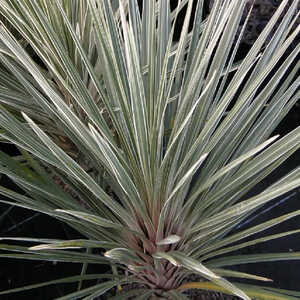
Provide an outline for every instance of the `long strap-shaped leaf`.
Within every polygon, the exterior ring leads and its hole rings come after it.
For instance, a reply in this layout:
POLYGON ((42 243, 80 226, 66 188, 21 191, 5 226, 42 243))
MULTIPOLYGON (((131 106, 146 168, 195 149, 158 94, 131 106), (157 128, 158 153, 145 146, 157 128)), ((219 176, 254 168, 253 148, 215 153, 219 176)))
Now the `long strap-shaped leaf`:
POLYGON ((111 289, 119 284, 119 281, 108 281, 103 283, 97 284, 91 287, 75 292, 72 293, 62 297, 57 298, 57 300, 64 300, 83 299, 88 299, 90 300, 102 295, 107 291, 111 289), (89 297, 91 296, 92 298, 89 297), (84 297, 86 298, 81 298, 84 297))
MULTIPOLYGON (((127 127, 121 127, 122 123, 124 125, 128 120, 120 119, 116 118, 115 112, 114 114, 112 103, 108 99, 107 95, 103 91, 103 86, 101 86, 99 79, 84 50, 74 30, 69 22, 67 17, 60 3, 57 0, 57 4, 71 35, 72 35, 73 39, 76 44, 77 48, 81 55, 81 59, 83 60, 91 78, 97 90, 101 97, 117 131, 119 136, 121 137, 123 142, 123 146, 128 149, 131 146, 128 140, 126 145, 126 139, 124 133, 131 129, 127 127)), ((122 116, 128 117, 125 110, 124 113, 119 115, 122 116)), ((110 143, 114 144, 114 139, 109 139, 110 143)), ((118 40, 117 36, 114 40, 113 38, 112 41, 116 41, 118 40)), ((119 101, 118 106, 123 109, 119 101)), ((100 130, 103 131, 103 126, 100 126, 100 130)), ((110 136, 105 133, 105 137, 107 138, 110 136)), ((115 45, 117 50, 120 48, 115 45)), ((109 19, 111 21, 109 25, 113 22, 109 19)), ((99 126, 101 124, 95 124, 99 126)))
POLYGON ((215 175, 210 177, 207 181, 202 184, 196 192, 192 194, 188 200, 185 205, 187 207, 196 200, 200 193, 211 186, 214 182, 225 174, 233 168, 237 166, 246 160, 252 157, 273 142, 279 137, 277 136, 271 138, 254 149, 251 150, 238 158, 217 172, 216 173, 215 175))
MULTIPOLYGON (((210 204, 214 202, 215 198, 218 199, 218 195, 225 194, 228 189, 237 184, 247 181, 247 179, 252 178, 256 174, 263 170, 273 162, 277 160, 286 153, 287 153, 292 149, 296 149, 300 146, 299 141, 300 127, 294 130, 289 134, 278 141, 265 150, 256 157, 251 160, 247 162, 247 164, 232 176, 230 182, 228 182, 229 186, 227 185, 215 192, 215 195, 202 200, 199 204, 198 211, 202 211, 210 204)), ((251 158, 247 155, 251 153, 255 154, 262 150, 261 146, 269 144, 268 141, 258 147, 254 149, 236 159, 232 162, 218 171, 205 182, 199 186, 199 187, 187 202, 186 207, 188 207, 205 189, 209 188, 210 185, 223 176, 229 171, 234 170, 235 167, 239 165, 238 161, 243 162, 245 157, 251 158)))
MULTIPOLYGON (((251 48, 249 55, 243 62, 238 71, 239 77, 236 73, 236 80, 232 80, 233 83, 227 88, 222 100, 213 114, 206 123, 205 126, 195 141, 189 152, 185 156, 185 160, 189 160, 194 155, 203 153, 201 150, 205 146, 212 134, 213 134, 213 138, 209 140, 209 147, 205 149, 208 151, 212 149, 221 138, 222 135, 226 132, 225 125, 234 124, 236 118, 235 113, 243 107, 250 101, 250 97, 256 89, 258 84, 268 75, 270 71, 275 65, 278 59, 286 49, 285 47, 289 45, 297 33, 298 32, 294 32, 290 39, 286 41, 284 47, 277 52, 276 56, 272 57, 272 61, 269 62, 268 67, 263 70, 260 75, 255 78, 255 84, 252 84, 245 94, 241 97, 232 110, 230 116, 228 115, 218 128, 216 132, 214 132, 225 110, 235 94, 235 90, 240 85, 248 70, 259 50, 255 47, 251 48)), ((270 29, 269 26, 260 39, 260 43, 264 36, 270 29)), ((273 24, 278 16, 279 10, 272 20, 273 24)), ((283 2, 280 10, 284 8, 283 2)), ((200 177, 199 180, 201 182, 200 177)))
POLYGON ((149 194, 152 189, 150 166, 150 163, 148 157, 148 153, 150 153, 149 144, 149 131, 148 108, 145 95, 145 90, 143 83, 141 68, 133 35, 132 30, 127 23, 123 6, 121 3, 120 8, 122 28, 124 36, 124 41, 127 69, 130 88, 131 111, 134 127, 135 136, 134 137, 141 167, 145 180, 145 192, 149 194))
POLYGON ((78 263, 85 263, 83 262, 100 264, 102 263, 107 264, 108 260, 104 257, 98 255, 62 250, 44 250, 38 252, 34 250, 30 250, 26 247, 21 246, 13 245, 0 244, 0 248, 1 250, 17 252, 12 254, 10 253, 0 254, 0 257, 4 257, 11 258, 13 257, 21 259, 41 260, 50 261, 58 261, 78 263))
POLYGON ((240 255, 232 256, 228 256, 224 259, 225 258, 213 259, 211 260, 206 262, 206 265, 212 267, 220 267, 237 265, 250 263, 265 262, 279 261, 286 260, 299 260, 300 258, 300 252, 290 252, 286 253, 276 253, 254 254, 240 255))
MULTIPOLYGON (((291 295, 284 292, 289 292, 279 289, 275 289, 263 288, 259 286, 247 285, 245 284, 233 283, 238 287, 245 291, 252 299, 265 300, 298 300, 300 296, 293 296, 291 291, 291 295)), ((205 282, 192 282, 184 284, 177 289, 181 291, 181 290, 194 289, 192 288, 211 291, 217 291, 223 293, 227 293, 229 292, 225 289, 212 282, 208 282, 204 281, 205 282)))
POLYGON ((198 231, 201 229, 212 227, 217 227, 215 226, 220 225, 225 221, 232 219, 230 218, 238 219, 238 217, 250 211, 251 212, 258 207, 279 196, 299 186, 300 184, 299 174, 300 172, 300 167, 297 173, 298 178, 291 181, 284 182, 275 187, 268 189, 264 192, 261 193, 257 196, 251 198, 226 209, 222 212, 213 217, 209 218, 195 226, 192 231, 198 231))
POLYGON ((176 251, 165 253, 159 252, 154 255, 155 258, 162 258, 166 259, 176 266, 181 266, 198 273, 202 276, 222 287, 228 291, 240 297, 245 300, 251 300, 244 292, 223 278, 219 276, 212 272, 212 271, 196 260, 189 257, 181 253, 176 251))
POLYGON ((90 191, 94 191, 95 196, 99 198, 118 215, 122 218, 126 218, 129 223, 132 223, 131 219, 128 214, 119 204, 114 201, 112 201, 110 197, 99 187, 93 179, 88 176, 84 170, 63 151, 56 145, 51 140, 30 118, 25 115, 23 116, 28 122, 32 128, 43 142, 47 145, 52 152, 66 167, 69 172, 85 185, 90 187, 93 186, 90 191))
POLYGON ((251 240, 252 241, 242 243, 235 246, 226 247, 216 251, 214 251, 209 254, 208 254, 201 258, 201 259, 205 260, 215 256, 222 255, 226 253, 235 251, 240 249, 244 249, 246 247, 254 245, 271 240, 289 236, 290 235, 295 234, 299 234, 300 230, 291 230, 293 231, 289 231, 277 234, 269 235, 265 237, 257 239, 251 240))
POLYGON ((62 279, 53 280, 36 284, 29 285, 19 288, 12 289, 0 292, 0 295, 3 295, 11 293, 22 292, 28 290, 42 287, 51 285, 62 284, 77 282, 81 280, 110 279, 114 279, 115 275, 105 274, 89 274, 87 275, 79 275, 70 277, 60 278, 62 279))
MULTIPOLYGON (((297 211, 277 217, 250 228, 229 236, 219 241, 214 243, 210 246, 206 247, 206 248, 199 251, 197 255, 202 255, 204 254, 211 255, 211 252, 217 249, 251 236, 252 235, 262 231, 266 230, 271 227, 275 226, 292 218, 296 217, 300 214, 300 210, 297 210, 297 211)), ((271 237, 261 238, 262 242, 264 239, 268 239, 271 237)), ((257 243, 257 241, 249 241, 249 243, 257 243)), ((279 234, 278 237, 285 234, 283 233, 284 234, 279 234)), ((296 229, 295 233, 299 232, 296 229)), ((222 248, 221 251, 223 250, 222 248)))

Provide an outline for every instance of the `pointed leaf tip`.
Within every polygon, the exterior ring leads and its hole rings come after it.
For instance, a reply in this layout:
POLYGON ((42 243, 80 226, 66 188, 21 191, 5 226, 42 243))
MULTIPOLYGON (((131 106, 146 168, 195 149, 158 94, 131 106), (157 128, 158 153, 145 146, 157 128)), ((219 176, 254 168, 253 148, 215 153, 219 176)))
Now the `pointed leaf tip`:
POLYGON ((138 262, 136 261, 140 261, 139 257, 136 254, 136 253, 129 249, 123 248, 114 248, 104 253, 104 256, 111 259, 119 261, 126 264, 130 263, 133 261, 138 262))
POLYGON ((28 250, 41 250, 49 248, 47 246, 49 245, 36 245, 38 246, 33 246, 28 248, 28 250))
POLYGON ((34 251, 43 250, 53 250, 62 249, 60 250, 67 249, 78 249, 83 248, 79 246, 65 245, 65 247, 62 243, 60 247, 58 244, 51 245, 53 244, 48 244, 46 245, 40 245, 29 247, 28 250, 36 250, 34 251))
POLYGON ((164 245, 173 244, 179 242, 181 239, 181 237, 177 235, 171 235, 169 236, 158 242, 157 241, 157 245, 162 246, 160 245, 164 245))

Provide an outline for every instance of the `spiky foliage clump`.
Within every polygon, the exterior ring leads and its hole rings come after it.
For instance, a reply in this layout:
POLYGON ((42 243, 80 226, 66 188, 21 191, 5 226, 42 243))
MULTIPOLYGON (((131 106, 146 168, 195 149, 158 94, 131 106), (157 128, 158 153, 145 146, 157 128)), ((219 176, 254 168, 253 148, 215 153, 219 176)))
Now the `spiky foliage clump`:
POLYGON ((293 1, 272 38, 266 45, 265 41, 289 1, 284 0, 245 58, 239 62, 235 60, 243 32, 236 36, 246 0, 216 0, 208 18, 203 19, 203 1, 182 0, 172 9, 168 0, 144 0, 141 12, 136 0, 125 1, 93 0, 10 1, 0 0, 0 14, 17 34, 12 34, 3 24, 0 28, 0 99, 1 103, 0 120, 2 138, 18 146, 24 161, 17 160, 0 152, 1 172, 10 177, 26 194, 20 194, 1 186, 0 192, 13 200, 4 202, 47 214, 68 224, 84 236, 81 240, 58 240, 19 238, 20 241, 40 244, 32 247, 2 244, 1 249, 16 252, 0 254, 5 257, 83 263, 82 275, 33 286, 80 281, 79 290, 63 299, 95 299, 114 287, 137 283, 140 288, 116 295, 114 299, 162 297, 173 299, 186 299, 185 290, 194 288, 219 291, 246 299, 254 298, 261 299, 297 299, 300 293, 253 287, 230 282, 224 277, 233 277, 263 280, 268 279, 224 268, 239 264, 300 258, 300 252, 235 256, 229 253, 247 246, 300 232, 296 230, 242 242, 243 239, 300 214, 296 211, 233 234, 234 228, 269 201, 300 186, 299 167, 261 193, 245 199, 247 193, 300 147, 300 127, 283 137, 270 137, 275 128, 299 98, 296 56, 299 52, 299 45, 291 51, 287 51, 299 32, 299 27, 291 30, 299 15, 294 16, 298 0, 293 1), (112 275, 86 274, 87 264, 107 264, 112 266, 112 275), (175 24, 182 9, 186 10, 179 41, 174 41, 175 24), (82 288, 82 281, 102 278, 107 280, 87 288, 82 288), (201 275, 201 281, 183 283, 192 274, 201 275), (68 193, 53 181, 53 174, 72 192, 68 193), (104 256, 99 254, 98 248, 106 250, 104 256), (193 3, 196 10, 192 21, 193 3))

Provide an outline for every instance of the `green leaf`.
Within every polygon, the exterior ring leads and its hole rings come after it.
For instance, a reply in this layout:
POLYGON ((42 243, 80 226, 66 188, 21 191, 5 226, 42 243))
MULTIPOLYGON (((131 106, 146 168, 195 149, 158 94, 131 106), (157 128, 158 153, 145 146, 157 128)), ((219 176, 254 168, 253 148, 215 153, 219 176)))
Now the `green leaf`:
POLYGON ((300 214, 300 210, 294 212, 278 217, 249 228, 249 229, 244 230, 233 235, 230 235, 212 245, 200 250, 196 255, 200 255, 207 254, 201 258, 205 259, 211 257, 219 253, 223 254, 227 252, 236 250, 240 248, 243 248, 249 245, 254 245, 258 243, 267 241, 273 239, 279 238, 291 234, 295 234, 299 232, 299 230, 295 230, 273 235, 269 235, 265 237, 253 240, 240 244, 226 248, 221 248, 230 244, 238 241, 245 238, 274 226, 299 215, 300 214), (215 251, 213 250, 220 248, 222 249, 215 251))
POLYGON ((83 253, 71 251, 53 250, 46 250, 38 251, 30 250, 26 247, 19 246, 13 245, 0 244, 0 249, 8 251, 19 252, 12 254, 11 253, 5 254, 0 254, 0 257, 28 259, 33 260, 56 261, 66 262, 81 263, 87 263, 106 264, 109 262, 106 258, 99 255, 83 253))
MULTIPOLYGON (((224 210, 220 213, 215 216, 208 218, 204 221, 199 223, 192 231, 198 231, 202 229, 214 226, 221 224, 225 221, 230 221, 232 217, 236 219, 242 215, 251 212, 258 207, 267 202, 281 195, 282 195, 291 190, 298 187, 300 184, 300 179, 296 179, 289 182, 283 182, 280 184, 275 185, 260 194, 242 202, 234 205, 224 210)), ((295 175, 298 176, 300 171, 300 167, 295 171, 295 175)))
POLYGON ((247 300, 251 300, 244 292, 221 277, 217 275, 209 269, 196 260, 193 259, 179 252, 173 251, 174 252, 163 253, 159 252, 154 255, 155 258, 164 258, 166 259, 176 266, 182 266, 188 269, 198 273, 202 276, 221 286, 235 295, 247 300))
POLYGON ((208 188, 217 180, 229 171, 240 164, 246 160, 250 158, 265 148, 273 142, 278 138, 278 135, 269 139, 254 149, 253 149, 245 154, 240 156, 240 157, 220 170, 213 176, 212 176, 201 186, 198 189, 191 197, 188 201, 192 202, 198 197, 201 192, 208 188))
POLYGON ((177 235, 171 235, 158 242, 155 244, 162 246, 160 245, 164 245, 173 244, 179 242, 181 239, 181 237, 177 235))
POLYGON ((264 277, 260 276, 242 272, 229 270, 227 269, 215 268, 210 269, 215 273, 221 276, 228 277, 239 278, 256 280, 260 281, 269 282, 274 280, 264 277))
POLYGON ((206 263, 207 266, 215 267, 219 267, 230 266, 240 264, 254 263, 261 262, 268 262, 286 260, 299 260, 300 258, 300 252, 289 252, 287 253, 276 253, 256 254, 244 255, 228 256, 225 258, 213 259, 207 262, 206 263))
POLYGON ((75 292, 69 294, 65 296, 57 298, 57 300, 64 300, 79 299, 83 297, 86 297, 83 299, 95 299, 95 297, 103 295, 105 292, 111 289, 117 285, 119 283, 115 281, 108 281, 106 282, 94 285, 92 287, 86 288, 82 290, 75 292))
POLYGON ((104 256, 108 258, 129 264, 134 261, 136 261, 142 263, 144 262, 138 257, 138 256, 135 252, 130 249, 122 248, 115 248, 113 249, 108 251, 104 253, 104 256))
POLYGON ((265 277, 225 269, 223 266, 254 262, 299 259, 299 253, 270 253, 244 256, 228 255, 232 251, 285 236, 298 233, 300 229, 253 238, 255 234, 298 215, 298 210, 234 234, 230 232, 269 201, 300 186, 299 167, 258 194, 245 198, 250 190, 300 148, 300 126, 277 141, 270 135, 299 99, 298 57, 300 46, 295 42, 299 34, 297 1, 283 0, 275 13, 245 57, 238 61, 237 54, 246 25, 239 31, 246 1, 230 1, 216 0, 207 18, 203 19, 205 1, 182 0, 173 6, 173 2, 162 0, 144 0, 140 12, 138 0, 122 1, 115 0, 61 1, 28 0, 18 1, 0 0, 0 140, 16 145, 22 154, 14 158, 0 152, 0 172, 15 182, 22 191, 18 193, 0 186, 0 193, 8 198, 0 202, 44 213, 69 225, 84 237, 79 240, 61 240, 37 238, 6 238, 30 246, 2 245, 0 257, 82 263, 82 275, 77 277, 79 289, 61 299, 88 299, 99 298, 112 288, 134 282, 150 286, 149 290, 135 290, 116 295, 116 299, 130 298, 147 299, 155 294, 155 282, 159 282, 166 291, 163 296, 176 299, 186 299, 183 288, 194 287, 236 295, 244 299, 254 298, 278 300, 300 298, 298 293, 227 282, 222 276, 267 281, 265 277), (107 277, 108 281, 80 290, 89 263, 111 264, 114 275, 120 268, 134 275, 126 280, 123 276, 107 277), (175 284, 192 273, 196 273, 213 282, 188 283, 173 291, 175 284), (184 19, 178 43, 175 40, 175 30, 183 13, 184 19), (104 247, 107 257, 94 254, 92 249, 104 247), (244 237, 253 239, 240 242, 244 237), (275 34, 269 39, 276 25, 275 34))
POLYGON ((35 250, 56 249, 70 249, 89 248, 108 248, 106 247, 112 248, 116 246, 118 244, 103 241, 103 242, 99 241, 85 240, 67 240, 69 241, 64 241, 54 242, 50 244, 33 246, 28 249, 31 250, 35 250))
MULTIPOLYGON (((297 297, 289 296, 286 294, 280 292, 283 290, 277 289, 273 289, 273 291, 268 291, 267 289, 256 286, 255 289, 252 285, 248 285, 236 283, 234 284, 236 285, 243 289, 249 296, 255 298, 253 299, 266 300, 293 300, 300 299, 297 297)), ((184 290, 193 288, 206 290, 211 291, 215 291, 228 294, 228 292, 223 288, 214 283, 210 282, 191 282, 183 285, 178 288, 178 290, 184 290)), ((232 293, 229 293, 230 294, 232 295, 232 293)))
POLYGON ((101 217, 94 215, 78 211, 74 211, 57 209, 56 211, 74 216, 78 218, 86 221, 93 224, 98 225, 102 227, 111 228, 121 231, 128 231, 142 238, 144 238, 143 234, 142 234, 124 226, 121 224, 117 224, 111 221, 101 217))
POLYGON ((83 280, 107 279, 111 279, 115 277, 114 276, 109 274, 105 275, 99 274, 89 274, 87 275, 81 275, 69 277, 66 277, 61 279, 53 280, 41 283, 29 285, 22 287, 8 290, 4 291, 0 291, 0 295, 8 294, 18 292, 23 292, 23 291, 42 287, 51 285, 62 284, 71 283, 83 280))

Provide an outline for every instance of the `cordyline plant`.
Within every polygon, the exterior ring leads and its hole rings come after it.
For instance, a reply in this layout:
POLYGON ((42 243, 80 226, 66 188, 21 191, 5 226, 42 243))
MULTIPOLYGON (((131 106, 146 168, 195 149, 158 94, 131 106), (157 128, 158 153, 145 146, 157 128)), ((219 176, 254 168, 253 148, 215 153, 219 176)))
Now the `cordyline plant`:
POLYGON ((246 194, 300 147, 300 126, 281 138, 271 133, 299 98, 297 71, 300 63, 295 60, 300 47, 287 51, 299 32, 299 26, 292 30, 299 14, 295 13, 298 2, 284 0, 245 58, 240 61, 235 59, 242 35, 236 35, 246 1, 236 0, 226 1, 216 0, 208 17, 203 19, 203 1, 181 0, 172 9, 169 0, 144 0, 141 11, 136 0, 26 0, 18 1, 0 0, 0 12, 3 23, 0 28, 0 99, 1 103, 0 122, 2 139, 19 147, 21 156, 13 158, 0 151, 1 171, 23 189, 23 195, 1 186, 0 193, 11 199, 2 202, 44 213, 64 222, 82 234, 86 239, 74 240, 52 240, 40 238, 10 238, 19 242, 34 243, 28 246, 1 244, 2 257, 83 263, 82 274, 9 291, 21 291, 25 289, 68 282, 79 282, 78 291, 59 299, 94 299, 119 286, 113 299, 152 299, 160 296, 169 299, 188 299, 185 291, 191 288, 216 291, 238 296, 242 299, 299 299, 300 293, 230 282, 225 277, 268 280, 262 277, 231 270, 227 267, 248 263, 300 259, 300 252, 236 255, 231 252, 248 246, 300 232, 295 230, 243 241, 255 234, 300 214, 299 210, 234 233, 233 229, 269 201, 300 186, 300 167, 294 170, 262 192, 251 197, 246 194), (112 274, 87 274, 88 264, 112 265, 112 274), (184 8, 185 16, 178 43, 174 41, 175 26, 179 14, 184 8), (289 8, 271 40, 269 34, 288 4, 289 8), (82 281, 100 279, 97 284, 85 288, 82 281), (198 274, 199 282, 191 282, 191 274, 198 274), (121 289, 128 284, 132 289, 121 289))

